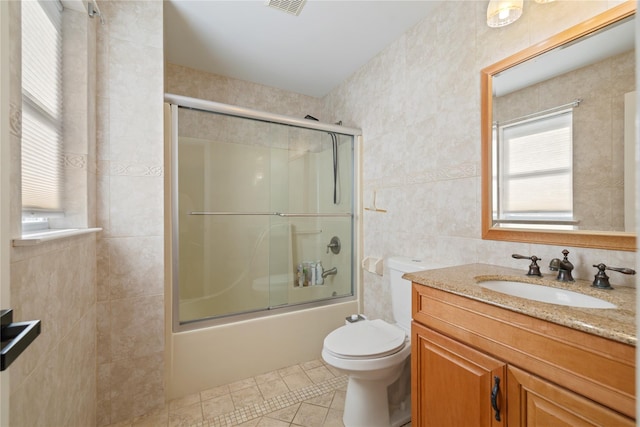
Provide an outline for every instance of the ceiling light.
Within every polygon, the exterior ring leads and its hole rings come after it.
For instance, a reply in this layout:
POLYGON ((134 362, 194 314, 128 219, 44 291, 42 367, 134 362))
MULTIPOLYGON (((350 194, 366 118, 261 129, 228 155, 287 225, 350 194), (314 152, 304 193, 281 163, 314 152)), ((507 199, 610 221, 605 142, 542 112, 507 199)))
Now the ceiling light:
POLYGON ((510 24, 517 20, 522 15, 523 5, 523 0, 490 0, 487 10, 487 25, 493 28, 505 26, 510 24))
POLYGON ((533 0, 537 3, 541 4, 550 3, 556 0, 533 0))

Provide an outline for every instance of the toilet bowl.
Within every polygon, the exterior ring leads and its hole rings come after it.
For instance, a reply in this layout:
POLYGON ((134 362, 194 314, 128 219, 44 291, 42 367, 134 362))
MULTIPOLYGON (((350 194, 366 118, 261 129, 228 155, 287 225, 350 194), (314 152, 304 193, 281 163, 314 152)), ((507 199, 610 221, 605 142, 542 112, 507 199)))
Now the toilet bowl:
POLYGON ((328 334, 324 341, 322 357, 328 364, 348 374, 348 381, 343 420, 345 427, 396 427, 407 423, 411 419, 410 400, 410 365, 411 343, 410 339, 411 307, 411 282, 401 278, 403 274, 437 267, 419 260, 402 257, 393 257, 388 259, 392 296, 393 312, 396 323, 392 324, 381 319, 369 320, 362 320, 342 326, 328 334), (394 395, 400 393, 400 396, 390 396, 389 391, 393 384, 394 395), (390 409, 390 399, 393 403, 390 409))
POLYGON ((378 319, 376 320, 366 320, 340 327, 326 337, 322 353, 323 359, 330 365, 347 373, 349 377, 343 419, 345 426, 352 427, 360 426, 365 427, 390 426, 387 387, 396 381, 401 375, 405 360, 411 355, 411 345, 406 332, 399 327, 378 319))

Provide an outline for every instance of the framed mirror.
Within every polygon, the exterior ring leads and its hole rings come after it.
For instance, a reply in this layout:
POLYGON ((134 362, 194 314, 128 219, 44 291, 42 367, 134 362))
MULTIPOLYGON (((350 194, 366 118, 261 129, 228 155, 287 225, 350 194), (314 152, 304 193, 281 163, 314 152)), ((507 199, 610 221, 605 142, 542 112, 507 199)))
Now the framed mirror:
POLYGON ((635 1, 627 1, 597 16, 481 70, 482 194, 482 238, 486 239, 631 251, 636 251, 635 220, 635 1))

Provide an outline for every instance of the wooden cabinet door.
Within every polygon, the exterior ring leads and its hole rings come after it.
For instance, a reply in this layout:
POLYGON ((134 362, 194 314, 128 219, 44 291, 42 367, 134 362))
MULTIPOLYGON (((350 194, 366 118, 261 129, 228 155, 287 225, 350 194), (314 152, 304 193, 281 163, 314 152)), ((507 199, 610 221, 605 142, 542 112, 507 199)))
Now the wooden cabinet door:
POLYGON ((515 367, 509 365, 507 376, 508 423, 509 427, 569 427, 602 426, 628 427, 636 426, 634 421, 592 401, 515 367))
POLYGON ((414 323, 413 327, 412 378, 412 426, 417 427, 506 427, 505 399, 504 388, 505 384, 506 364, 459 342, 414 323), (492 407, 491 397, 496 378, 498 379, 500 388, 496 390, 495 403, 500 412, 498 417, 492 407))

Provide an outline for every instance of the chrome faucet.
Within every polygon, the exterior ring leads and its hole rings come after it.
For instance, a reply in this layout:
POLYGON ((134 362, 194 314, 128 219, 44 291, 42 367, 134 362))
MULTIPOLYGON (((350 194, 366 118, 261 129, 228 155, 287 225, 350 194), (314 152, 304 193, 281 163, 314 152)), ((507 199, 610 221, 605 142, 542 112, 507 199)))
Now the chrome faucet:
POLYGON ((329 276, 332 275, 336 275, 337 273, 337 269, 338 268, 334 267, 333 268, 326 270, 322 273, 322 278, 324 279, 329 276))
POLYGON ((549 269, 552 271, 558 271, 557 280, 563 282, 574 282, 574 280, 571 273, 574 268, 573 264, 567 258, 569 251, 565 249, 562 252, 564 256, 563 260, 556 258, 552 259, 549 265, 549 269))

